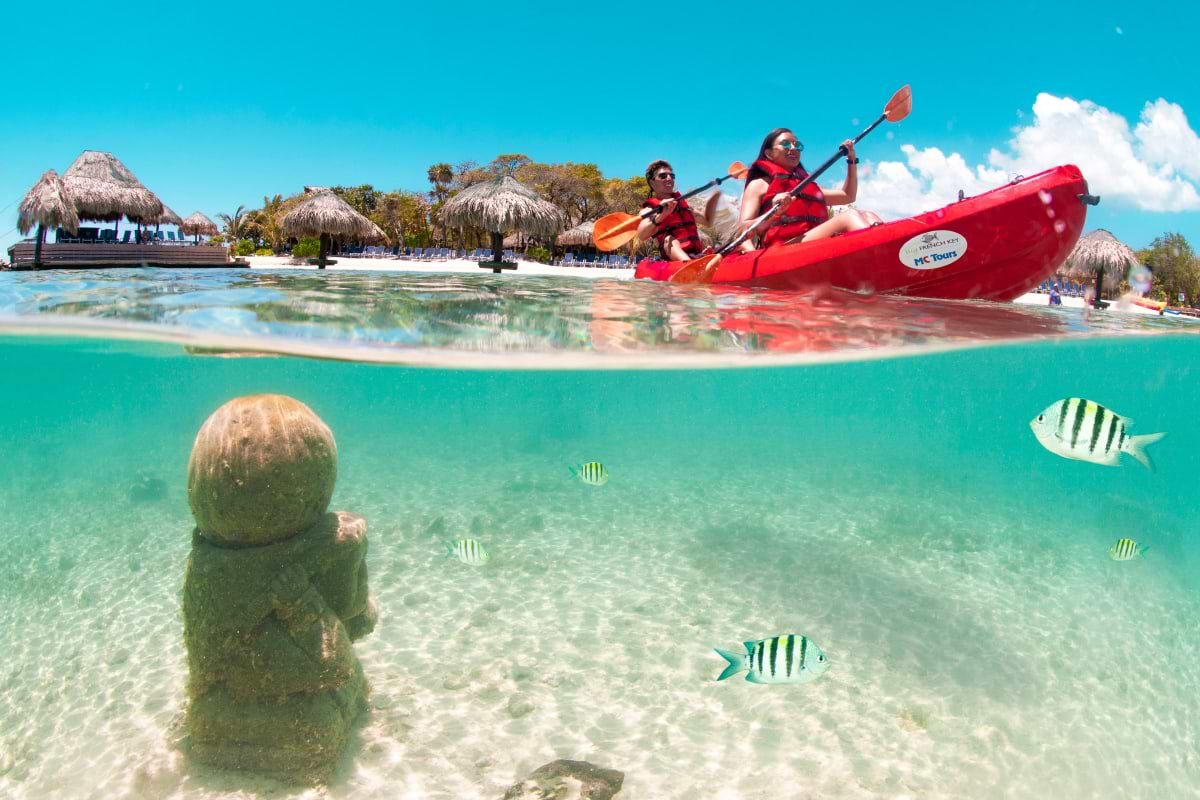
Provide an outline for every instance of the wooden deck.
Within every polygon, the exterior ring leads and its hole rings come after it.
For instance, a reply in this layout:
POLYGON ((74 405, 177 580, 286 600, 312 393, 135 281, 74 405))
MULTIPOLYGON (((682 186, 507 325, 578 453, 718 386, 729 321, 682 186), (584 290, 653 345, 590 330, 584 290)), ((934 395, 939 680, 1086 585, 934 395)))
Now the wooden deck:
MULTIPOLYGON (((108 267, 175 267, 180 268, 213 267, 219 268, 236 266, 226 247, 183 244, 49 243, 42 246, 39 269, 78 269, 108 267)), ((19 242, 8 249, 11 270, 32 270, 35 246, 34 242, 19 242)))

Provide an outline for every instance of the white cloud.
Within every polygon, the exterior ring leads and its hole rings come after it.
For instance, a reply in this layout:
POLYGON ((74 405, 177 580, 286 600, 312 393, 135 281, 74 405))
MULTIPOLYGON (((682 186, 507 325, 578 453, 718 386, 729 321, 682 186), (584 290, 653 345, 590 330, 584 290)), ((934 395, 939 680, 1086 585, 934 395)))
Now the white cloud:
POLYGON ((1200 179, 1200 138, 1190 127, 1182 107, 1160 98, 1153 104, 1147 103, 1141 115, 1141 120, 1133 132, 1140 144, 1139 152, 1145 160, 1154 163, 1173 166, 1177 171, 1193 180, 1200 179))
POLYGON ((920 149, 908 143, 900 148, 906 161, 880 161, 861 182, 857 204, 889 218, 908 216, 952 203, 962 188, 969 196, 999 185, 1018 174, 1028 175, 1056 165, 1074 163, 1082 169, 1092 193, 1101 195, 1107 204, 1125 205, 1149 212, 1200 210, 1200 195, 1194 182, 1200 179, 1200 138, 1190 127, 1182 108, 1163 99, 1145 105, 1138 125, 1132 130, 1124 117, 1086 100, 1081 102, 1044 93, 1035 98, 1032 123, 1015 128, 1006 150, 992 149, 985 165, 969 166, 959 153, 946 154, 936 147, 920 149))

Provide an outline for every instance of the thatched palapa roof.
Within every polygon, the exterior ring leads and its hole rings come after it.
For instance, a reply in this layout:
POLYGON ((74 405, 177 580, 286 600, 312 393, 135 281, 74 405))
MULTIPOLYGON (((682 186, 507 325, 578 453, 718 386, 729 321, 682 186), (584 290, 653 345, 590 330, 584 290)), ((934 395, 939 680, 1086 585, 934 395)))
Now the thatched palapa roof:
POLYGON ((1064 269, 1068 278, 1074 280, 1093 278, 1102 267, 1105 272, 1106 284, 1117 285, 1127 274, 1129 269, 1138 264, 1137 256, 1132 249, 1118 240, 1106 229, 1096 229, 1081 238, 1064 263, 1064 269))
POLYGON ((60 227, 71 233, 77 233, 79 221, 73 202, 61 179, 55 170, 51 169, 44 173, 39 180, 29 191, 19 206, 18 229, 22 235, 26 235, 33 228, 40 225, 51 229, 60 227))
POLYGON ((206 235, 211 236, 218 233, 218 229, 215 223, 202 213, 197 211, 182 221, 180 227, 183 233, 190 235, 206 235))
POLYGON ((181 226, 183 221, 181 217, 164 204, 162 213, 152 220, 147 220, 147 224, 154 224, 159 225, 163 224, 181 226))
POLYGON ((63 175, 63 181, 75 204, 76 212, 81 219, 104 221, 116 221, 123 217, 149 224, 162 213, 163 204, 151 191, 141 184, 128 168, 110 153, 95 151, 84 151, 63 175))
POLYGON ((384 232, 374 223, 356 211, 333 192, 319 192, 303 202, 282 218, 282 226, 286 235, 295 237, 310 236, 318 237, 324 234, 355 241, 377 241, 386 238, 384 232))
POLYGON ((593 246, 593 241, 594 221, 585 221, 562 233, 557 238, 557 244, 561 246, 593 246))
POLYGON ((475 184, 464 189, 448 201, 442 209, 443 219, 447 225, 481 228, 490 232, 503 233, 515 230, 538 236, 555 236, 564 226, 564 217, 557 207, 543 200, 533 191, 508 175, 475 184))

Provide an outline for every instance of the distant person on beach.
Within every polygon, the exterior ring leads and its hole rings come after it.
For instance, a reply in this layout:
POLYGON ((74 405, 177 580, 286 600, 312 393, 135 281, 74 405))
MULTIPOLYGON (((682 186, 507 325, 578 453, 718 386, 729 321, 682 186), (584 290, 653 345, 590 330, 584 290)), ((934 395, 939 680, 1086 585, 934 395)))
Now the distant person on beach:
MULTIPOLYGON (((874 213, 851 209, 830 218, 829 205, 845 205, 855 201, 857 194, 857 160, 852 139, 843 142, 847 159, 847 175, 841 189, 823 189, 814 182, 794 199, 788 201, 788 193, 809 176, 801 162, 803 146, 789 128, 776 128, 764 138, 757 158, 749 170, 740 206, 741 230, 746 230, 755 219, 779 203, 790 202, 781 215, 772 220, 765 232, 759 232, 762 247, 820 239, 881 224, 882 220, 874 213)), ((745 252, 755 248, 748 239, 741 248, 745 252)))
POLYGON ((1056 283, 1051 286, 1049 297, 1049 306, 1062 306, 1062 300, 1056 283))
POLYGON ((664 261, 685 261, 693 259, 705 253, 706 249, 700 238, 697 220, 706 224, 711 219, 719 194, 714 192, 709 198, 703 212, 694 211, 675 189, 675 174, 669 162, 662 160, 655 160, 647 168, 645 174, 650 193, 642 207, 657 209, 639 225, 637 232, 639 239, 643 241, 653 237, 658 243, 664 261))

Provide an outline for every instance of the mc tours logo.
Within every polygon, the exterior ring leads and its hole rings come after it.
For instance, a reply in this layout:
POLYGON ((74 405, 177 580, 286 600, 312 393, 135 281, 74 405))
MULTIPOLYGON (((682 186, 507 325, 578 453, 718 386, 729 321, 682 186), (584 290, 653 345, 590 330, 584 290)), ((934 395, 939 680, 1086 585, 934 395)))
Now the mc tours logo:
POLYGON ((939 268, 950 265, 964 256, 967 250, 967 241, 962 235, 946 230, 936 230, 913 237, 902 246, 899 252, 899 258, 902 264, 911 269, 926 270, 939 268))

